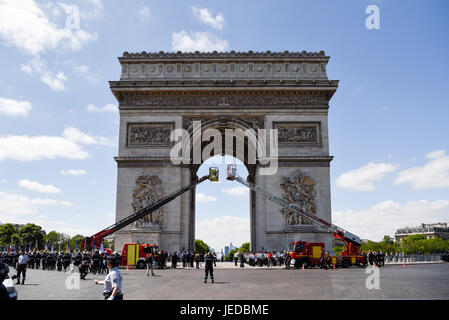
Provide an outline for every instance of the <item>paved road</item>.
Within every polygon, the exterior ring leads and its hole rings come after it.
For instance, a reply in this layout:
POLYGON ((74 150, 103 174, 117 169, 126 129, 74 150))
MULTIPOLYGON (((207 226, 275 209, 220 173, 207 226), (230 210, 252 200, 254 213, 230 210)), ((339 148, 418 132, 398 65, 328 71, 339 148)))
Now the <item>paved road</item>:
MULTIPOLYGON (((370 274, 365 273, 365 269, 353 268, 348 269, 326 270, 315 269, 297 270, 258 268, 246 267, 242 269, 226 268, 216 268, 216 283, 203 283, 204 270, 189 269, 163 270, 156 270, 157 277, 147 277, 144 270, 122 270, 125 299, 234 299, 244 300, 253 299, 425 299, 449 299, 449 263, 425 265, 408 265, 405 269, 400 266, 387 266, 380 269, 380 289, 366 289, 366 282, 370 274)), ((34 270, 27 270, 27 285, 17 285, 19 299, 47 300, 58 299, 67 299, 98 300, 102 299, 102 287, 94 284, 94 278, 103 279, 104 275, 100 276, 88 275, 87 280, 80 280, 79 289, 69 290, 65 287, 68 276, 62 272, 34 270)), ((75 275, 71 283, 76 285, 75 275)))

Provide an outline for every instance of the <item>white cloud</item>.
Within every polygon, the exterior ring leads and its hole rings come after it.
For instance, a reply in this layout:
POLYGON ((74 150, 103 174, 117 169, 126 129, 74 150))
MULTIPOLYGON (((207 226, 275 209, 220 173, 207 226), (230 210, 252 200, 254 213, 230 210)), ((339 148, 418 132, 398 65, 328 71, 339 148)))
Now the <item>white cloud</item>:
POLYGON ((196 201, 199 203, 213 202, 218 200, 218 198, 217 197, 209 196, 203 193, 196 193, 196 201))
POLYGON ((72 62, 73 61, 68 61, 68 63, 73 65, 73 69, 75 72, 76 73, 81 76, 88 80, 90 83, 94 83, 98 82, 98 77, 90 72, 90 67, 86 65, 77 65, 72 62))
POLYGON ((347 172, 339 176, 340 177, 336 180, 336 184, 338 187, 345 188, 357 191, 369 191, 377 189, 373 182, 381 181, 387 174, 396 170, 398 166, 393 164, 387 163, 376 163, 370 162, 370 163, 360 168, 353 170, 347 172))
POLYGON ((64 83, 67 79, 63 72, 60 72, 55 75, 53 75, 50 73, 46 73, 42 75, 41 80, 51 88, 52 90, 57 91, 66 91, 66 89, 64 83))
MULTIPOLYGON (((4 39, 6 43, 11 44, 28 53, 35 55, 48 50, 60 47, 68 48, 77 51, 81 49, 83 45, 97 38, 96 34, 91 34, 81 29, 64 27, 64 28, 58 27, 55 22, 51 21, 44 11, 40 8, 34 0, 9 1, 3 0, 0 3, 0 37, 4 39)), ((60 4, 64 7, 66 5, 60 4)))
POLYGON ((423 166, 416 166, 399 172, 397 178, 393 181, 396 185, 409 182, 415 190, 438 188, 445 188, 449 187, 449 156, 445 154, 445 150, 437 150, 427 154, 425 158, 431 159, 428 163, 423 166))
POLYGON ((64 138, 55 136, 41 136, 31 137, 24 135, 26 136, 0 136, 0 161, 4 160, 8 160, 30 161, 44 159, 66 158, 71 159, 84 159, 88 157, 88 152, 84 150, 74 142, 64 138))
POLYGON ((82 219, 84 219, 88 217, 88 215, 84 214, 76 214, 76 217, 82 219))
POLYGON ((63 137, 70 141, 77 143, 89 145, 95 145, 93 144, 104 145, 111 145, 112 143, 108 138, 97 136, 95 137, 89 134, 84 133, 82 132, 78 129, 74 127, 66 127, 62 134, 63 137))
POLYGON ((245 242, 250 242, 250 222, 249 218, 226 216, 222 216, 214 218, 201 220, 196 221, 195 232, 195 238, 203 240, 210 246, 218 251, 231 241, 232 241, 234 245, 239 246, 245 242))
POLYGON ((18 182, 18 185, 21 187, 31 191, 34 191, 42 193, 49 193, 54 194, 59 193, 62 191, 56 187, 52 185, 46 185, 42 184, 37 181, 31 181, 27 179, 23 179, 18 182))
POLYGON ((236 186, 238 187, 234 187, 226 189, 221 189, 222 192, 229 195, 238 195, 236 196, 243 195, 247 195, 249 191, 249 190, 247 187, 243 186, 236 186))
POLYGON ((85 170, 81 169, 70 169, 66 170, 62 170, 59 172, 63 175, 69 175, 78 176, 85 175, 88 173, 85 170))
POLYGON ((22 136, 0 136, 0 161, 5 160, 34 161, 33 160, 62 158, 73 159, 85 159, 89 156, 88 152, 84 150, 80 144, 93 145, 116 145, 107 138, 103 137, 95 137, 82 132, 78 129, 73 127, 66 127, 61 137, 57 136, 39 136, 31 137, 26 135, 22 136))
POLYGON ((229 44, 227 40, 220 39, 216 36, 208 32, 192 32, 189 34, 184 30, 177 33, 172 33, 172 49, 176 51, 178 50, 186 52, 201 51, 225 51, 229 48, 229 44))
POLYGON ((425 155, 425 157, 431 159, 435 159, 443 157, 446 153, 446 151, 444 150, 437 150, 430 152, 425 155))
POLYGON ((99 107, 95 105, 91 104, 89 104, 87 108, 88 111, 91 112, 106 112, 117 113, 118 111, 118 109, 116 105, 112 104, 107 104, 102 107, 99 107))
POLYGON ((397 229, 408 226, 416 226, 422 223, 428 223, 445 222, 449 220, 449 200, 440 200, 432 202, 424 200, 412 201, 402 204, 396 202, 392 200, 387 200, 366 209, 338 211, 333 211, 333 222, 337 225, 346 229, 364 239, 368 239, 376 241, 380 241, 384 235, 388 235, 393 236, 397 229))
POLYGON ((222 12, 218 14, 214 17, 212 14, 207 8, 202 8, 198 6, 194 6, 192 7, 191 8, 193 13, 195 17, 205 24, 207 24, 216 29, 222 30, 225 22, 222 12))
POLYGON ((26 101, 19 101, 11 99, 8 99, 0 97, 0 113, 2 113, 11 116, 27 116, 29 111, 33 108, 30 102, 26 101))
POLYGON ((38 213, 39 206, 72 206, 73 204, 67 201, 60 201, 52 199, 32 198, 17 193, 0 191, 0 215, 1 221, 7 221, 14 220, 17 215, 21 215, 36 214, 38 213))
POLYGON ((22 64, 21 67, 22 71, 29 74, 35 73, 39 75, 42 82, 48 85, 52 90, 57 91, 66 91, 65 82, 67 78, 64 73, 60 71, 55 74, 54 72, 49 70, 46 61, 42 58, 37 56, 32 59, 26 65, 22 64))
POLYGON ((150 16, 150 10, 147 6, 143 6, 138 12, 138 16, 143 20, 145 21, 149 20, 150 16))

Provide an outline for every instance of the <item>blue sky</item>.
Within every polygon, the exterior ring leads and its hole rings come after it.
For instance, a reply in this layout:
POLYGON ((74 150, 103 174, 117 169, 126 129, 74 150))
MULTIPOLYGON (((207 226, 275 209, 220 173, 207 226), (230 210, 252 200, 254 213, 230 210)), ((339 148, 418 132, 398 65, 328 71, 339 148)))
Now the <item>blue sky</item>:
MULTIPOLYGON (((120 73, 118 58, 123 52, 184 50, 323 51, 331 57, 327 69, 329 79, 340 80, 339 88, 330 103, 329 118, 330 154, 335 157, 331 164, 332 209, 334 222, 365 238, 380 240, 384 234, 394 235, 395 228, 427 222, 449 221, 449 170, 448 141, 449 51, 447 38, 449 4, 445 1, 359 1, 294 1, 147 1, 89 0, 52 2, 36 0, 0 1, 0 187, 0 222, 38 222, 48 231, 55 229, 71 234, 96 232, 114 221, 117 169, 113 158, 117 153, 118 119, 117 104, 109 89, 108 80, 119 80, 120 73), (367 29, 365 8, 374 4, 380 9, 380 30, 367 29), (80 11, 80 30, 66 28, 66 22, 75 5, 80 11)), ((237 186, 223 183, 218 185, 204 184, 198 187, 198 193, 205 194, 197 209, 197 235, 217 249, 224 245, 230 231, 236 245, 249 238, 249 221, 248 196, 243 192, 222 191, 237 186), (219 223, 227 233, 218 236, 208 233, 208 226, 219 223)))

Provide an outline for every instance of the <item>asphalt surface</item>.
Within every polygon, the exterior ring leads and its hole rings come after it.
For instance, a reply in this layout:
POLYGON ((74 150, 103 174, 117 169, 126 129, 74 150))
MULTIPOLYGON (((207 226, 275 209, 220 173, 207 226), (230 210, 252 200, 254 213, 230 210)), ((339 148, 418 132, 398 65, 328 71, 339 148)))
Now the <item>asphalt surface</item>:
MULTIPOLYGON (((204 283, 204 269, 175 269, 155 270, 156 277, 147 277, 145 270, 122 270, 124 299, 168 299, 191 300, 196 299, 253 300, 266 299, 270 300, 307 299, 433 299, 449 299, 449 264, 407 265, 405 269, 401 266, 387 266, 379 269, 379 289, 368 289, 366 285, 368 276, 374 277, 373 273, 368 274, 364 268, 354 268, 331 270, 311 269, 301 270, 277 268, 255 268, 246 266, 242 268, 224 268, 220 262, 215 270, 215 283, 204 283)), ((19 299, 44 300, 66 299, 71 300, 102 300, 102 286, 94 284, 94 279, 104 280, 105 275, 89 274, 86 279, 78 282, 79 274, 67 274, 60 272, 28 269, 26 285, 16 285, 19 299)))

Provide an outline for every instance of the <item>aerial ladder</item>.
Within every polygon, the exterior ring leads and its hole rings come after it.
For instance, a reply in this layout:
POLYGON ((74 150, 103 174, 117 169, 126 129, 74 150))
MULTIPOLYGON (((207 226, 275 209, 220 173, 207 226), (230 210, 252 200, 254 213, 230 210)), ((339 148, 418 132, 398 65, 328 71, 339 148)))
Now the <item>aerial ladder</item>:
POLYGON ((361 247, 361 241, 358 236, 342 228, 328 222, 312 214, 305 211, 296 205, 284 199, 271 194, 263 189, 248 181, 246 181, 242 178, 236 175, 236 165, 230 164, 227 168, 227 180, 236 181, 246 186, 252 190, 262 195, 268 199, 294 212, 302 217, 306 218, 325 231, 332 233, 334 238, 342 241, 345 245, 346 249, 341 254, 343 265, 359 264, 357 263, 365 264, 364 260, 360 253, 361 247), (350 259, 345 259, 345 257, 350 258, 350 259), (347 260, 350 262, 345 262, 347 260))
POLYGON ((91 251, 93 249, 99 249, 104 238, 109 235, 127 226, 160 208, 178 197, 206 180, 214 181, 218 181, 219 177, 219 171, 217 167, 209 167, 209 174, 195 180, 189 184, 151 204, 146 207, 141 209, 95 234, 90 237, 86 237, 82 242, 81 246, 87 251, 91 251))

